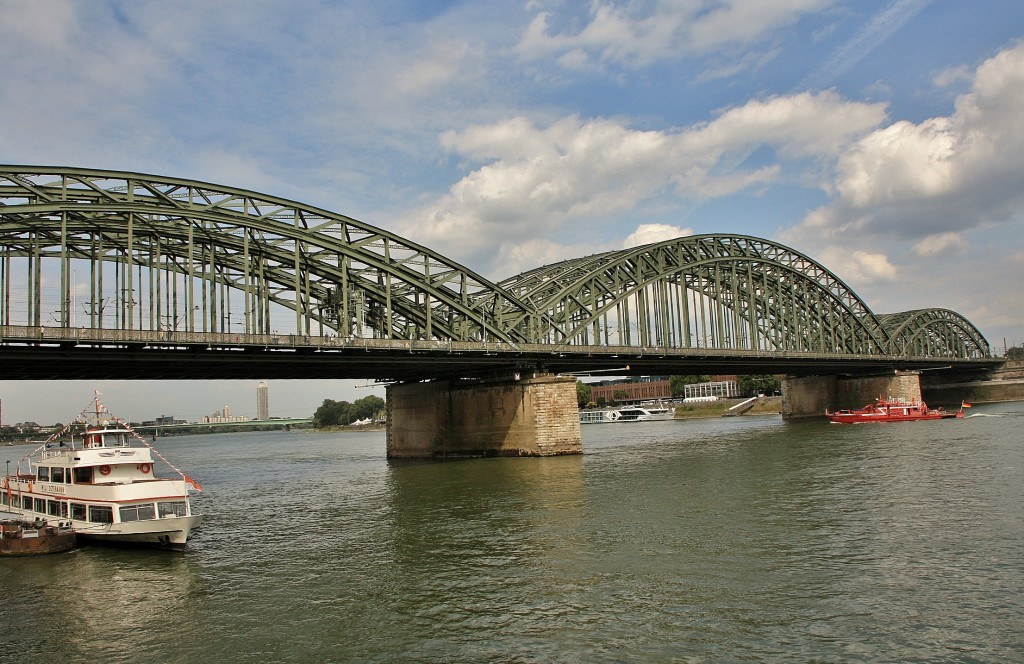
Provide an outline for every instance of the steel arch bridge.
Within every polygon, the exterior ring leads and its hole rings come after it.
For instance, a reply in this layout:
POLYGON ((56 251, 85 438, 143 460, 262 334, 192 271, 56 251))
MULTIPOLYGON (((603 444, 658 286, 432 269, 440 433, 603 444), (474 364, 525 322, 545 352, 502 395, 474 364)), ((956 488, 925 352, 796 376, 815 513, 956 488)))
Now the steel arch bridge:
POLYGON ((346 216, 261 193, 195 181, 128 172, 36 166, 0 166, 0 318, 4 339, 30 340, 32 330, 77 343, 124 340, 224 338, 258 339, 278 335, 382 342, 447 344, 450 352, 461 344, 482 344, 491 351, 593 354, 595 348, 794 356, 976 360, 990 357, 989 344, 975 326, 955 312, 938 308, 878 316, 842 281, 817 261, 775 242, 743 235, 701 235, 574 259, 541 267, 496 283, 420 244, 346 216))

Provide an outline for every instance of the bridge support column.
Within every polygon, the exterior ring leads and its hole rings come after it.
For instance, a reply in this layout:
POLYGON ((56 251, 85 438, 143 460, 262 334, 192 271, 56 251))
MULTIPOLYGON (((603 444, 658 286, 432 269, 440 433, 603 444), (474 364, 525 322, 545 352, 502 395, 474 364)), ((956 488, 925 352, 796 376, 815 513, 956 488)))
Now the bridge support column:
POLYGON ((788 377, 783 380, 783 394, 782 415, 784 419, 794 419, 823 416, 826 409, 859 408, 879 397, 886 398, 890 397, 918 401, 922 399, 918 372, 898 372, 890 375, 866 377, 840 377, 831 375, 800 377, 788 377))
POLYGON ((518 374, 503 380, 472 383, 458 381, 394 384, 387 388, 387 458, 448 458, 490 456, 549 456, 582 453, 582 446, 575 383, 575 379, 545 374, 518 374))

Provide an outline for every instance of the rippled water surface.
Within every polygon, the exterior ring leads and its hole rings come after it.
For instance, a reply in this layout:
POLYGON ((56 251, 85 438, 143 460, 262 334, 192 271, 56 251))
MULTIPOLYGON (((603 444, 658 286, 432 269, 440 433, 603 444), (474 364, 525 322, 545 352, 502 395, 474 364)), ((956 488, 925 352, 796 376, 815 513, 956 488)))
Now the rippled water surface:
POLYGON ((559 661, 1022 661, 1024 650, 1024 403, 977 406, 965 420, 878 425, 789 424, 763 417, 585 426, 583 457, 390 463, 384 459, 384 434, 258 433, 161 439, 159 449, 205 486, 193 505, 207 517, 184 554, 88 547, 57 556, 0 560, 0 651, 4 662, 102 662, 559 661))

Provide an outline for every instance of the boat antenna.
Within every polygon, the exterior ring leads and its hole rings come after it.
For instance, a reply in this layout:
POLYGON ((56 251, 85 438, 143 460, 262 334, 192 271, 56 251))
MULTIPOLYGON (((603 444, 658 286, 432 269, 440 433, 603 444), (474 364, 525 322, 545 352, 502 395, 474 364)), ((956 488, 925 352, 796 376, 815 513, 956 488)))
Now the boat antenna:
POLYGON ((125 421, 115 415, 104 405, 99 400, 100 393, 96 391, 96 404, 97 418, 101 414, 119 424, 136 439, 149 449, 173 470, 179 474, 186 483, 197 491, 202 491, 201 485, 183 471, 174 465, 133 428, 125 421))

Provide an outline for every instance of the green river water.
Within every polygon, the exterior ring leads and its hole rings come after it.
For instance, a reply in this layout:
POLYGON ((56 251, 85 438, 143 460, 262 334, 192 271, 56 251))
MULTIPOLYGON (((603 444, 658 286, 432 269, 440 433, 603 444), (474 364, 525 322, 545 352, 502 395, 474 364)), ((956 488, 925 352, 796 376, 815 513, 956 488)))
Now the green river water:
POLYGON ((1024 653, 1024 403, 977 405, 964 420, 847 426, 754 417, 584 426, 584 456, 388 463, 383 433, 244 433, 160 439, 158 449, 205 487, 192 504, 206 519, 184 553, 85 546, 56 556, 0 560, 0 659, 4 662, 416 662, 1023 661, 1024 653))

